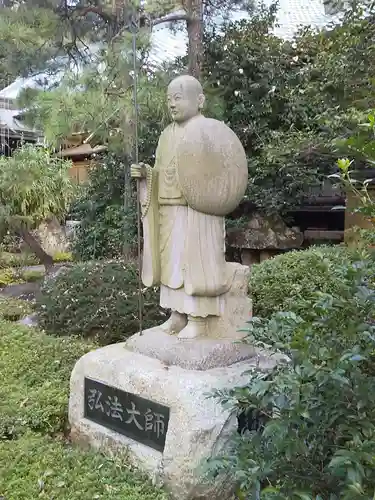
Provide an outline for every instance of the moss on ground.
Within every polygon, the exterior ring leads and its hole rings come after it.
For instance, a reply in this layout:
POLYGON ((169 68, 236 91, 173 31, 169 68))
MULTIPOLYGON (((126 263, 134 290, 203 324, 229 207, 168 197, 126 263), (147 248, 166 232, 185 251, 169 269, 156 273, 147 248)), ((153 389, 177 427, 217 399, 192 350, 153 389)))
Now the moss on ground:
POLYGON ((67 421, 67 409, 70 375, 76 360, 85 353, 96 346, 94 344, 74 338, 57 338, 48 336, 38 330, 9 323, 0 320, 0 439, 16 438, 30 430, 47 434, 52 434, 64 431, 67 421))
POLYGON ((0 495, 9 500, 31 500, 39 498, 66 500, 92 500, 96 499, 115 500, 167 500, 166 494, 152 486, 145 478, 131 470, 128 466, 126 460, 118 457, 112 460, 92 451, 85 452, 62 441, 54 440, 45 436, 29 433, 14 441, 7 441, 0 444, 0 495))
POLYGON ((0 297, 0 318, 4 320, 11 321, 17 321, 23 318, 28 315, 32 314, 34 310, 32 303, 28 301, 15 298, 7 297, 0 297))
POLYGON ((97 345, 93 343, 72 337, 57 338, 49 336, 38 330, 0 320, 0 497, 9 500, 33 500, 39 498, 66 500, 114 499, 119 500, 167 500, 166 494, 150 485, 144 478, 130 469, 125 458, 118 457, 111 460, 94 451, 84 451, 67 443, 67 414, 70 373, 77 359, 97 345))
MULTIPOLYGON (((34 254, 26 252, 17 253, 13 253, 2 251, 0 254, 0 268, 19 267, 31 266, 41 264, 37 258, 34 254)), ((71 262, 73 259, 71 252, 56 252, 53 256, 54 262, 71 262)))

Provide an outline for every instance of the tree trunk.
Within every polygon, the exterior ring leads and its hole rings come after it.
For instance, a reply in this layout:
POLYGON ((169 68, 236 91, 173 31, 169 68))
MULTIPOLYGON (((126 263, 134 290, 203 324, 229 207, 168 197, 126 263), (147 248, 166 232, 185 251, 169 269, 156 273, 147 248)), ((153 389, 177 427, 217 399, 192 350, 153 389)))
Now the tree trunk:
POLYGON ((189 0, 187 3, 187 10, 188 18, 187 22, 188 40, 188 73, 199 80, 201 75, 201 65, 203 57, 203 4, 202 0, 189 0))
POLYGON ((36 256, 45 268, 47 275, 52 269, 54 264, 53 259, 50 255, 45 252, 37 240, 26 227, 22 227, 18 229, 18 233, 36 256))

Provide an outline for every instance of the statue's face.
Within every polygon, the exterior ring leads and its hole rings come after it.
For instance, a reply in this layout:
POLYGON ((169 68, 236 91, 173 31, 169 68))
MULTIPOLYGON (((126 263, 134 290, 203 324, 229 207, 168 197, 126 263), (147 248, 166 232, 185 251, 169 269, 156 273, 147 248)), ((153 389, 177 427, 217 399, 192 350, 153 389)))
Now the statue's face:
POLYGON ((173 83, 168 88, 167 98, 168 102, 168 107, 174 122, 183 122, 195 116, 199 113, 201 98, 201 96, 191 91, 180 84, 173 83))

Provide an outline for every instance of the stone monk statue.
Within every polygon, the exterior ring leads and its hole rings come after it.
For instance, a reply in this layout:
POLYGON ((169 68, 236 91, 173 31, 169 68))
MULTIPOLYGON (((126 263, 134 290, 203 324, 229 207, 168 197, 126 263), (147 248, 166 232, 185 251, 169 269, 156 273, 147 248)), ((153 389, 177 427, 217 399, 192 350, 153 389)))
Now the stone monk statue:
POLYGON ((146 287, 160 285, 160 306, 172 311, 170 318, 161 327, 166 333, 178 335, 181 340, 207 336, 210 318, 222 316, 225 305, 223 299, 232 285, 234 270, 225 260, 225 216, 235 209, 243 197, 247 186, 247 160, 243 147, 234 132, 222 122, 204 117, 201 113, 205 100, 201 84, 192 76, 180 76, 169 84, 167 96, 169 109, 173 122, 161 133, 156 153, 156 160, 154 168, 142 163, 131 167, 131 178, 140 179, 141 203, 144 242, 142 274, 142 280, 146 287))

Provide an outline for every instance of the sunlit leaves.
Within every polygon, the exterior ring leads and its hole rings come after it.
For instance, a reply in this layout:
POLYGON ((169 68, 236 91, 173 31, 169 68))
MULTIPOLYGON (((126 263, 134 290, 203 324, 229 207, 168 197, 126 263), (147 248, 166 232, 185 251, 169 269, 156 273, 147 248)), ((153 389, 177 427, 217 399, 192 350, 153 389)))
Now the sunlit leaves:
POLYGON ((67 171, 71 166, 70 162, 58 159, 48 150, 25 145, 14 153, 13 157, 0 157, 0 205, 2 209, 0 214, 4 222, 11 225, 16 225, 21 221, 32 227, 53 215, 59 218, 66 213, 74 192, 74 188, 67 171))
POLYGON ((367 280, 373 273, 374 265, 369 259, 355 264, 337 263, 346 279, 330 294, 314 294, 307 300, 302 296, 294 301, 300 302, 299 313, 285 312, 273 315, 270 319, 252 319, 248 326, 249 342, 256 346, 270 345, 288 354, 290 362, 278 366, 266 375, 255 370, 249 376, 248 385, 228 391, 218 391, 214 395, 237 413, 247 411, 253 413, 255 408, 268 417, 263 428, 246 431, 242 436, 233 437, 231 450, 222 457, 217 457, 211 468, 216 471, 223 470, 238 479, 239 498, 278 500, 338 500, 371 499, 374 492, 375 473, 374 456, 375 439, 374 368, 375 326, 371 320, 375 313, 375 295, 373 290, 363 293, 367 280), (307 342, 294 342, 302 334, 307 342))

